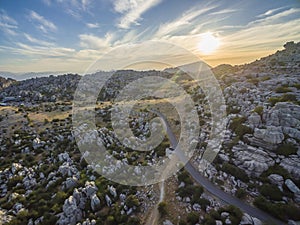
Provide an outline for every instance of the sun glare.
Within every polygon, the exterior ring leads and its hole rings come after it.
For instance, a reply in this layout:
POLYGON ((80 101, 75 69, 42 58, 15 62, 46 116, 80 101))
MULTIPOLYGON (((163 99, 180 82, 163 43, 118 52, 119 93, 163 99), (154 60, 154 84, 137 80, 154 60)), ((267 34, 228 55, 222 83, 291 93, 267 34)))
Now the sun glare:
POLYGON ((220 44, 220 40, 212 34, 209 32, 202 34, 198 46, 199 51, 204 54, 210 54, 217 50, 220 44))

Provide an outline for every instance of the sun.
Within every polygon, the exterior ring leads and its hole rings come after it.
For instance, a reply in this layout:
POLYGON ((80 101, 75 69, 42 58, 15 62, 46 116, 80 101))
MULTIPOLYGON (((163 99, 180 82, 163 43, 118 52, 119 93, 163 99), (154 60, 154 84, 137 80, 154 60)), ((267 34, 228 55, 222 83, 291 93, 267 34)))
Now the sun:
POLYGON ((198 47, 199 51, 204 54, 210 54, 216 51, 217 49, 220 45, 220 40, 211 33, 209 32, 202 34, 199 42, 198 47))

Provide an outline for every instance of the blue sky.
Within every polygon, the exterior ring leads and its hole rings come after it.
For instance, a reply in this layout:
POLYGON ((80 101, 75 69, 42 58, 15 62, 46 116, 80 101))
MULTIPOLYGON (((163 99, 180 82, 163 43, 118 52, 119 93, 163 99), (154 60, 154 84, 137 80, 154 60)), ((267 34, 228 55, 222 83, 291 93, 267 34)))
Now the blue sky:
MULTIPOLYGON (((127 46, 152 40, 161 40, 176 44, 191 51, 209 64, 214 66, 222 63, 241 64, 272 53, 281 48, 284 43, 291 40, 300 41, 300 1, 296 0, 246 0, 203 1, 188 0, 67 0, 0 0, 0 70, 5 71, 18 72, 59 71, 83 73, 90 64, 106 53, 119 46, 127 46), (199 44, 203 35, 209 33, 221 42, 216 50, 208 54, 199 50, 199 44)), ((149 49, 149 55, 154 50, 159 53, 159 49, 149 49)))

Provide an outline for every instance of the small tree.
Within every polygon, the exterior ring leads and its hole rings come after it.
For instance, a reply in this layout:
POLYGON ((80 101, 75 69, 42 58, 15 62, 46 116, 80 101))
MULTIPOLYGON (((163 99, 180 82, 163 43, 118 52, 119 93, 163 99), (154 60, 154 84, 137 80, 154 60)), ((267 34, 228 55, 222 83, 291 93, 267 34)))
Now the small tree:
POLYGON ((165 216, 167 213, 167 203, 165 202, 160 202, 158 206, 158 210, 161 216, 165 216))

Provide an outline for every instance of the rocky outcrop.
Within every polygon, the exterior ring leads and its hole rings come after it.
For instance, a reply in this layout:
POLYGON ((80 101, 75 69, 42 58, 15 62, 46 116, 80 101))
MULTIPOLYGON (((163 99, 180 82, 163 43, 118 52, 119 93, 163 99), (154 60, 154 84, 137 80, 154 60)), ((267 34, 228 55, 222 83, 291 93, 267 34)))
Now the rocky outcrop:
POLYGON ((234 164, 246 171, 247 174, 253 176, 258 176, 263 172, 267 170, 270 166, 274 165, 274 161, 265 151, 245 144, 242 144, 235 146, 231 149, 234 154, 234 164))
POLYGON ((250 145, 273 151, 278 148, 278 144, 282 143, 284 139, 285 138, 281 127, 269 126, 265 128, 267 129, 261 129, 255 128, 254 131, 254 135, 248 134, 247 133, 244 137, 245 141, 248 141, 246 142, 251 144, 250 145))
POLYGON ((63 207, 63 212, 60 216, 59 220, 57 222, 58 225, 76 225, 77 222, 82 220, 82 211, 78 206, 76 202, 76 199, 72 196, 69 197, 69 198, 65 200, 63 207))
POLYGON ((75 188, 72 195, 67 199, 66 199, 64 204, 63 207, 63 212, 58 215, 59 216, 59 220, 57 222, 58 225, 74 225, 78 222, 82 220, 84 210, 85 210, 86 205, 87 201, 90 201, 90 204, 93 211, 95 211, 99 209, 100 205, 100 200, 97 196, 96 193, 98 189, 95 185, 95 183, 93 182, 85 182, 85 187, 75 188))
POLYGON ((265 129, 255 129, 254 132, 254 137, 260 139, 269 144, 281 144, 284 139, 284 135, 281 127, 269 126, 265 129))
POLYGON ((248 118, 249 125, 252 129, 260 127, 262 123, 261 118, 261 116, 257 113, 255 112, 251 114, 248 118))
POLYGON ((93 211, 95 211, 99 209, 100 205, 100 199, 96 196, 98 195, 94 194, 90 197, 91 199, 91 207, 93 211))
POLYGON ((262 225, 262 222, 258 219, 254 217, 251 217, 249 214, 245 213, 244 214, 241 221, 239 225, 247 225, 251 224, 252 225, 262 225))
POLYGON ((281 166, 288 171, 291 175, 297 179, 300 179, 300 166, 299 168, 300 162, 300 158, 297 156, 290 156, 289 158, 285 158, 281 160, 280 166, 281 166))
POLYGON ((272 184, 276 185, 280 190, 284 190, 282 188, 283 182, 284 184, 284 179, 281 175, 277 174, 270 174, 268 177, 268 178, 272 184))

